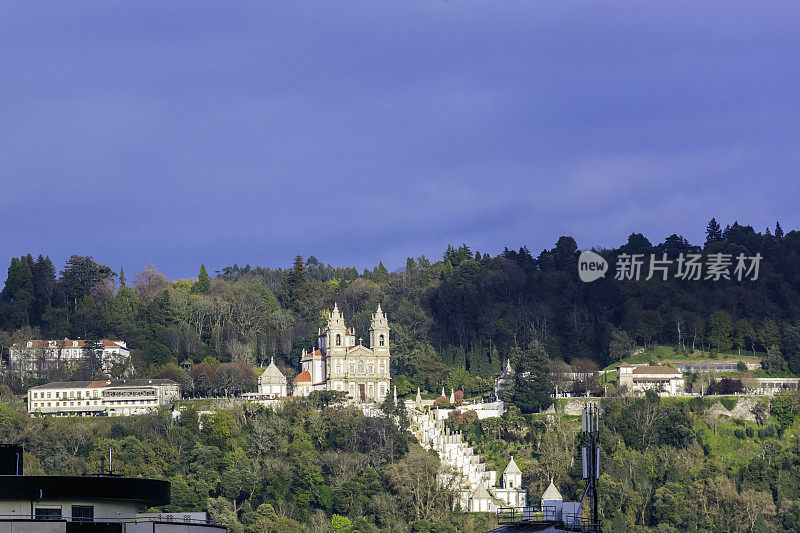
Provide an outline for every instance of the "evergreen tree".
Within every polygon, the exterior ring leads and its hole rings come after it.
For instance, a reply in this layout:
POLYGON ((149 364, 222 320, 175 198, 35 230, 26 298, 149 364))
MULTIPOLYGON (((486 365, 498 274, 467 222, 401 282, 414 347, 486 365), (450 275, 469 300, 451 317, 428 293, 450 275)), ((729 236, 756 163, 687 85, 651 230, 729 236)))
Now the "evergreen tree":
POLYGON ((723 240, 723 236, 720 225, 713 217, 708 223, 706 230, 706 236, 707 234, 705 245, 707 246, 712 243, 719 242, 723 240))
POLYGON ((307 288, 309 283, 305 266, 302 256, 296 255, 293 266, 284 276, 281 293, 282 304, 287 307, 296 310, 300 310, 308 292, 307 288))
POLYGON ((126 285, 126 278, 124 272, 124 270, 121 266, 120 270, 119 279, 119 286, 121 287, 125 287, 126 285))
POLYGON ((34 307, 34 292, 33 277, 28 259, 23 258, 12 258, 4 288, 0 295, 0 300, 2 304, 2 314, 6 326, 12 329, 16 329, 30 324, 32 312, 34 307))
POLYGON ((387 280, 389 275, 388 271, 382 263, 382 261, 380 261, 378 266, 375 267, 372 274, 372 280, 377 283, 381 283, 387 280))
POLYGON ((524 413, 534 413, 547 409, 552 402, 553 386, 549 371, 549 360, 544 346, 537 341, 533 341, 526 349, 512 348, 509 355, 512 359, 515 372, 513 386, 511 392, 511 402, 515 405, 524 413))
POLYGON ((62 286, 69 305, 74 310, 81 297, 91 294, 92 290, 106 280, 117 276, 108 266, 100 264, 94 261, 91 256, 83 256, 73 255, 67 262, 64 269, 61 274, 61 278, 60 282, 62 286))
POLYGON ((50 258, 39 255, 32 269, 32 273, 34 297, 33 324, 40 324, 42 315, 48 307, 52 305, 52 296, 57 283, 56 276, 56 270, 50 258))
POLYGON ((102 358, 103 350, 102 342, 98 339, 93 337, 86 339, 85 344, 84 358, 82 366, 82 378, 88 380, 96 380, 103 377, 103 362, 102 358))
POLYGON ((210 278, 207 272, 205 265, 202 263, 198 277, 198 281, 193 284, 192 288, 192 292, 202 294, 206 294, 210 289, 210 278))
POLYGON ((784 233, 779 223, 780 222, 776 222, 775 233, 775 237, 779 240, 784 237, 784 233))
POLYGON ((729 350, 732 346, 732 342, 731 338, 733 331, 733 325, 730 315, 724 311, 719 310, 712 313, 709 320, 710 327, 709 342, 712 348, 716 351, 722 351, 729 350))

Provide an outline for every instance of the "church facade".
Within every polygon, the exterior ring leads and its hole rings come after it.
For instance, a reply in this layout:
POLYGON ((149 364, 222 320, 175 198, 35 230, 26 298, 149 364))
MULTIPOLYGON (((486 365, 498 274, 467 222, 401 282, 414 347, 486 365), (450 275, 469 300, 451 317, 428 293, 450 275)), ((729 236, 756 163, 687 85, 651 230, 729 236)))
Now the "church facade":
POLYGON ((343 316, 336 305, 330 313, 326 327, 319 331, 317 349, 309 352, 303 351, 301 358, 301 372, 295 377, 293 395, 298 396, 305 396, 316 390, 327 390, 345 392, 354 400, 382 402, 389 392, 390 370, 389 328, 387 319, 379 304, 371 320, 369 334, 369 347, 363 346, 360 339, 356 340, 355 332, 347 327, 343 316))

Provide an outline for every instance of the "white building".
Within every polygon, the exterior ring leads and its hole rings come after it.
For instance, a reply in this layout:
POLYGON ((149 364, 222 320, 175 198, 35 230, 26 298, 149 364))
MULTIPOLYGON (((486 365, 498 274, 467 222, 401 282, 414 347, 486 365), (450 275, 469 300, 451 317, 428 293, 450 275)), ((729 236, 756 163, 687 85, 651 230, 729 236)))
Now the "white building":
POLYGON ((272 358, 270 364, 264 371, 259 378, 258 390, 258 394, 273 397, 286 397, 288 382, 286 377, 275 364, 272 358))
MULTIPOLYGON (((14 343, 9 349, 9 365, 13 372, 17 372, 27 377, 37 378, 45 376, 47 372, 59 369, 68 369, 81 364, 89 357, 89 347, 86 340, 65 340, 30 340, 19 343, 14 343)), ((98 355, 100 359, 103 371, 108 375, 126 375, 131 371, 130 353, 124 341, 103 339, 97 341, 98 355)))
POLYGON ((126 416, 151 412, 178 399, 180 395, 179 385, 170 379, 141 379, 143 380, 89 381, 55 382, 33 387, 28 392, 28 414, 64 416, 126 416))
POLYGON ((658 366, 642 365, 634 366, 624 362, 617 369, 618 387, 626 389, 630 394, 642 394, 649 389, 654 390, 663 396, 676 396, 684 391, 684 379, 682 374, 673 368, 666 366, 658 366))
POLYGON ((288 381, 286 377, 275 364, 273 359, 271 359, 270 365, 264 370, 259 378, 257 393, 245 393, 241 395, 243 399, 267 405, 279 404, 280 399, 288 397, 288 381))
POLYGON ((389 391, 390 369, 389 328, 387 320, 379 304, 376 312, 372 317, 369 334, 369 347, 362 345, 360 337, 356 342, 356 333, 347 327, 343 317, 336 304, 330 315, 325 329, 319 332, 317 349, 307 353, 304 349, 301 359, 301 371, 294 379, 293 396, 305 396, 316 390, 326 390, 346 392, 349 397, 361 401, 383 401, 389 391))

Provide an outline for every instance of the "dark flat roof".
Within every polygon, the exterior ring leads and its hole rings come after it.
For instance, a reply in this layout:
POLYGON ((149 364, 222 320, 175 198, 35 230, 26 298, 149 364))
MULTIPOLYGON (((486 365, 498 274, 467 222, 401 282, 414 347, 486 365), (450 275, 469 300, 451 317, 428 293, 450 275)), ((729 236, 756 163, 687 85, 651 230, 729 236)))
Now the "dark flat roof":
POLYGON ((0 499, 33 500, 68 499, 111 500, 138 502, 151 507, 165 505, 170 502, 170 482, 163 480, 102 476, 34 476, 0 475, 0 499))

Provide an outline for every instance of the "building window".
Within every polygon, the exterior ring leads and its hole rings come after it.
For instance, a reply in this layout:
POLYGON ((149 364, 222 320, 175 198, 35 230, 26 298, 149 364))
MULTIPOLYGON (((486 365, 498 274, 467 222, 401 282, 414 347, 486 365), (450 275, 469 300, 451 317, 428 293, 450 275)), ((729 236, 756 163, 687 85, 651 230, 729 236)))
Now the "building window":
POLYGON ((358 364, 358 373, 360 374, 364 374, 365 368, 364 362, 362 361, 361 360, 358 364))
POLYGON ((35 520, 60 520, 62 517, 61 508, 37 507, 35 510, 35 520))
POLYGON ((94 515, 94 511, 93 506, 73 505, 72 508, 72 522, 93 522, 94 515))
POLYGON ((369 366, 368 364, 368 373, 370 374, 374 374, 374 365, 370 364, 369 366))
POLYGON ((336 346, 341 346, 341 336, 342 335, 338 334, 336 336, 336 346))
POLYGON ((383 334, 382 333, 379 337, 379 346, 382 347, 385 345, 385 339, 383 334))

